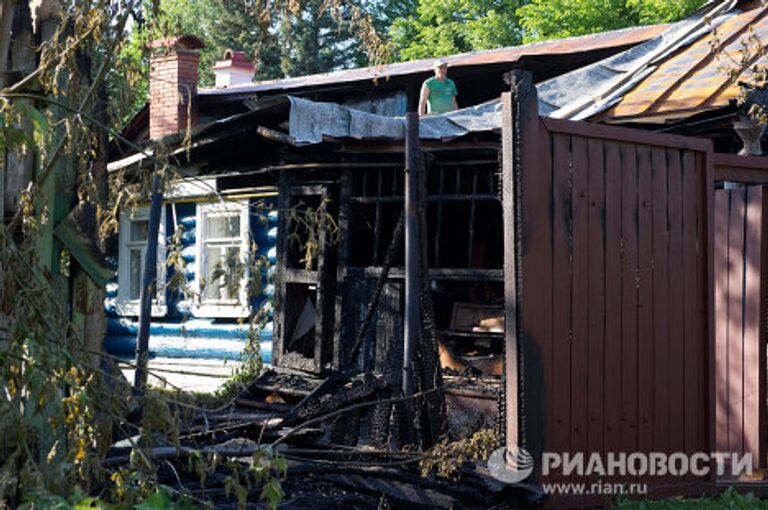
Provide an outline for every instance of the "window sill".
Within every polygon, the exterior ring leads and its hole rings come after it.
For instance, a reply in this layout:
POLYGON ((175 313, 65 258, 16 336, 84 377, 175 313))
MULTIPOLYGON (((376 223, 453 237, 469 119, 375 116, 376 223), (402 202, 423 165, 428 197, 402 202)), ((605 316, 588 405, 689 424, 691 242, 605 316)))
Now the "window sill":
MULTIPOLYGON (((134 316, 138 317, 140 312, 140 303, 137 301, 117 301, 115 304, 115 310, 118 315, 123 316, 134 316)), ((151 317, 163 317, 167 315, 167 305, 155 303, 151 308, 151 317)))
POLYGON ((211 303, 194 306, 192 310, 192 315, 199 318, 247 318, 250 312, 249 307, 240 305, 232 304, 227 305, 223 304, 215 304, 211 303))

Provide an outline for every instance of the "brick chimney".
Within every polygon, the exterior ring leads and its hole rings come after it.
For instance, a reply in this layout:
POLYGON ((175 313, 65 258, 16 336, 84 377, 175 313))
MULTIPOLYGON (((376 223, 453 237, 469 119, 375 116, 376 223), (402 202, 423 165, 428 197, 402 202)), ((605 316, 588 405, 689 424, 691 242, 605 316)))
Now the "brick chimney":
POLYGON ((198 120, 196 95, 199 70, 199 54, 197 50, 206 46, 199 38, 189 35, 151 41, 152 56, 150 60, 150 139, 156 140, 168 135, 184 131, 189 126, 195 126, 198 120))
POLYGON ((227 49, 221 61, 217 61, 213 68, 215 76, 215 86, 218 88, 225 88, 230 86, 251 83, 255 70, 254 64, 247 59, 245 52, 227 49))

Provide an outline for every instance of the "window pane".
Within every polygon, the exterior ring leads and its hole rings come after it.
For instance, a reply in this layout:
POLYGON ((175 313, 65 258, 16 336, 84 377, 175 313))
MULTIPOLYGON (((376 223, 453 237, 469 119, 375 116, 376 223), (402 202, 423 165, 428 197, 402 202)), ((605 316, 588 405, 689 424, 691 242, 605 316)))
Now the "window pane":
POLYGON ((147 237, 148 229, 148 220, 139 220, 135 221, 130 221, 130 241, 146 241, 148 236, 147 237))
POLYGON ((233 214, 231 215, 222 215, 210 216, 208 219, 208 236, 215 239, 226 238, 240 238, 240 218, 239 214, 233 214))
POLYGON ((206 246, 206 270, 205 274, 206 284, 204 291, 204 298, 208 300, 223 301, 237 300, 240 292, 245 268, 240 259, 240 248, 233 246, 206 246))
POLYGON ((139 299, 140 295, 140 291, 142 258, 142 249, 130 249, 130 269, 129 292, 129 299, 133 300, 135 299, 139 299))

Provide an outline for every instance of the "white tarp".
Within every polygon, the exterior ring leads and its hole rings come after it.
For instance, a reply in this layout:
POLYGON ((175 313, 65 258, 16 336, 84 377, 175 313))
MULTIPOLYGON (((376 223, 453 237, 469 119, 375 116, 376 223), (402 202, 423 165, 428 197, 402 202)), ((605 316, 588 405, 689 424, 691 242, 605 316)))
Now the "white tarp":
MULTIPOLYGON (((391 117, 369 113, 334 103, 316 102, 290 96, 289 134, 298 144, 312 144, 322 142, 324 137, 365 139, 402 139, 405 135, 405 117, 391 117)), ((499 100, 494 101, 444 114, 423 116, 420 120, 420 138, 425 139, 441 140, 456 138, 472 132, 492 131, 501 128, 501 105, 499 100)))

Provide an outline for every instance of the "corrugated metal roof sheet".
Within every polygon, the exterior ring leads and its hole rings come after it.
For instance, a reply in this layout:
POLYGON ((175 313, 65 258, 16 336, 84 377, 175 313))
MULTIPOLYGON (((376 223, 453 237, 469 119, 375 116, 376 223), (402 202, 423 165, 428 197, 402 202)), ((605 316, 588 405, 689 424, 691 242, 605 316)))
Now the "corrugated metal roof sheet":
MULTIPOLYGON (((653 38, 665 31, 670 25, 654 25, 625 29, 538 43, 461 54, 445 57, 451 67, 465 67, 516 62, 523 57, 542 55, 565 55, 638 44, 653 38)), ((352 69, 300 77, 258 82, 253 84, 216 89, 200 89, 198 93, 202 96, 245 95, 270 91, 286 91, 306 87, 369 80, 380 80, 399 76, 432 71, 435 59, 430 58, 407 62, 374 67, 352 69)))
POLYGON ((757 6, 744 12, 738 12, 718 26, 716 30, 711 30, 691 44, 668 58, 626 94, 612 107, 596 117, 595 119, 609 122, 675 119, 681 119, 700 112, 726 106, 741 93, 738 81, 744 81, 756 65, 768 65, 765 45, 768 40, 768 6, 757 6), (746 44, 753 47, 755 41, 762 41, 761 51, 744 50, 746 44), (744 56, 752 57, 744 62, 744 56), (736 71, 734 75, 728 71, 736 71))
POLYGON ((616 105, 649 76, 657 70, 658 66, 712 32, 713 28, 717 27, 742 11, 735 9, 738 0, 726 0, 718 3, 711 2, 689 17, 675 24, 655 38, 614 56, 538 84, 540 110, 542 114, 556 118, 576 120, 594 119, 601 113, 616 105))

